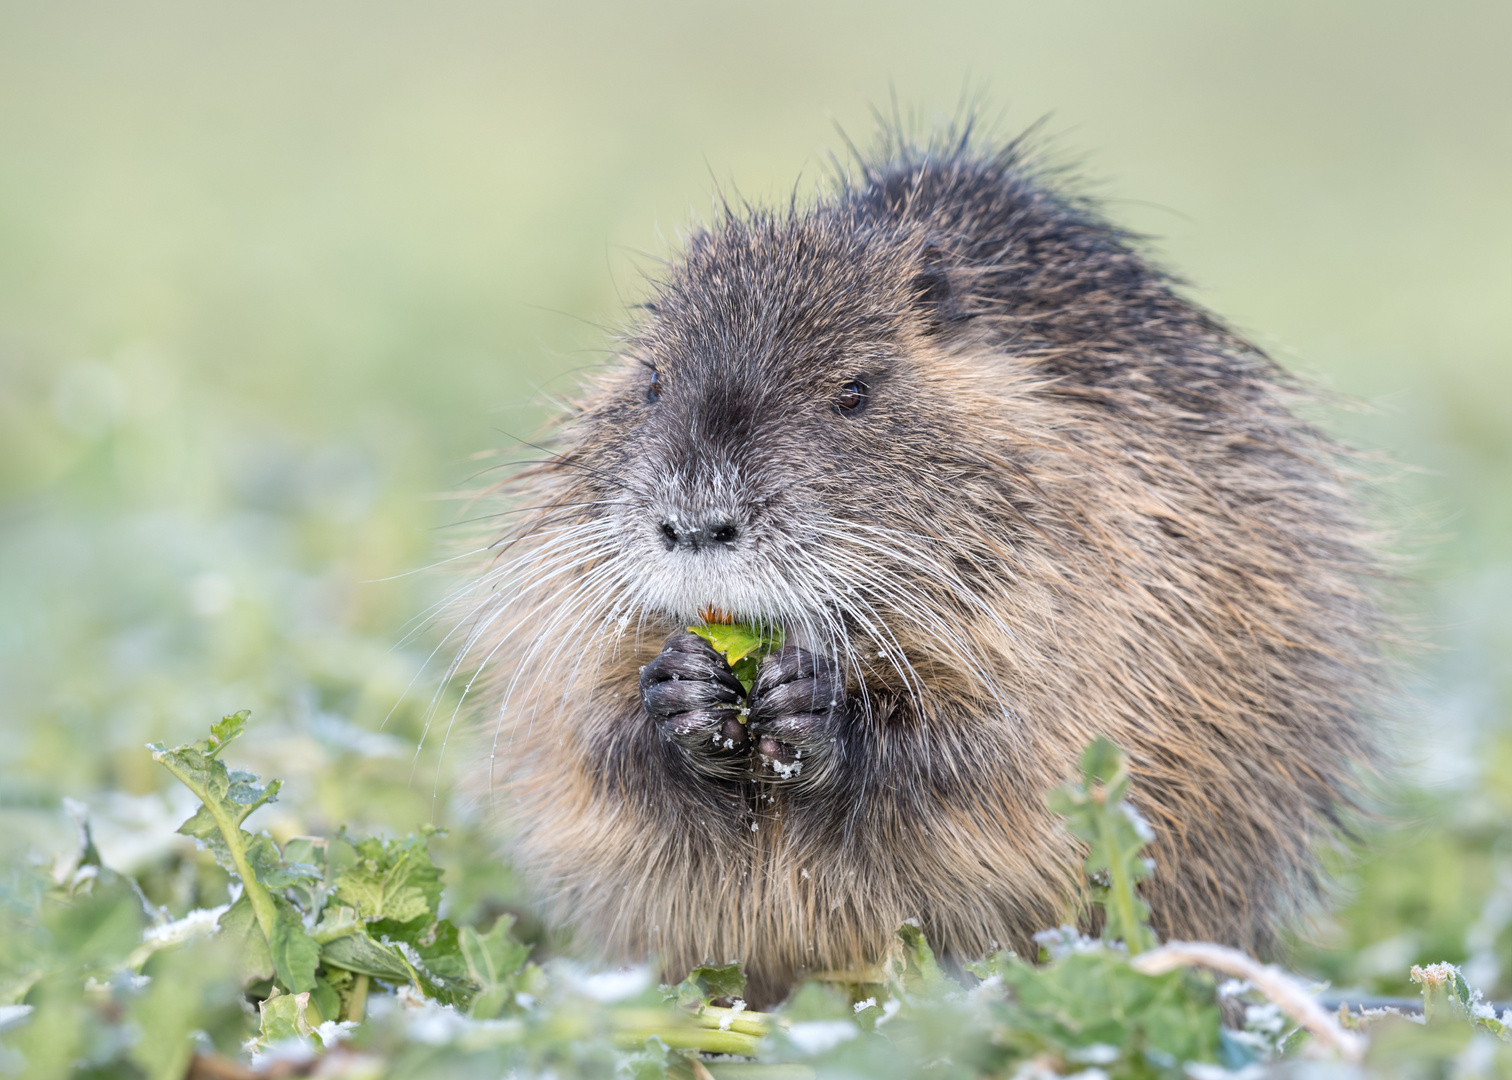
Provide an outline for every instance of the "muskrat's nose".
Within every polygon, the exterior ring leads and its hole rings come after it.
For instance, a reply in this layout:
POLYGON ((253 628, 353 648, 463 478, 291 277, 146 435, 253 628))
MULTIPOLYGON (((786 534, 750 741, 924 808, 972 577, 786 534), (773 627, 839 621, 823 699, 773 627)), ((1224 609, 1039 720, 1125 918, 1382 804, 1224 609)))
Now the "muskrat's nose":
POLYGON ((723 546, 733 544, 740 534, 739 526, 729 517, 716 517, 694 525, 687 525, 664 518, 658 524, 664 545, 669 551, 679 548, 695 551, 705 547, 723 546))

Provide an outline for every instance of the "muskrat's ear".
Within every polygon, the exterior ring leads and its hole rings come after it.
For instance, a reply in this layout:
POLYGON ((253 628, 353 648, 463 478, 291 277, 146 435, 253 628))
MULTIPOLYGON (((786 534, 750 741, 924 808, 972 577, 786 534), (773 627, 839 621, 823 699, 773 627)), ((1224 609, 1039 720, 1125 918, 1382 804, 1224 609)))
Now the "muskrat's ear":
POLYGON ((926 332, 933 334, 944 332, 949 324, 961 318, 944 252, 939 244, 931 240, 921 246, 917 259, 917 270, 912 282, 915 302, 923 319, 926 332))

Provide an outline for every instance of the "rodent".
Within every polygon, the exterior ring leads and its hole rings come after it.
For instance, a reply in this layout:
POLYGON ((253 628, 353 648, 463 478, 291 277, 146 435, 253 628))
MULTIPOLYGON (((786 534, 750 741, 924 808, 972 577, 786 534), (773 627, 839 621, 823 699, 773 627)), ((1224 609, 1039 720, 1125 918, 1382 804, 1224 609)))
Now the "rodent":
POLYGON ((1095 206, 1037 167, 1019 143, 894 138, 810 204, 726 208, 666 265, 636 323, 561 419, 550 453, 501 486, 517 508, 478 584, 467 632, 483 673, 479 779, 509 835, 511 857, 589 954, 613 963, 657 959, 671 980, 701 961, 745 960, 752 1003, 776 1002, 806 971, 855 969, 877 959, 901 921, 915 917, 939 952, 966 960, 1004 946, 1035 955, 1031 934, 1068 919, 1085 887, 1078 850, 1044 802, 1094 736, 1106 735, 1130 754, 1134 804, 1155 828, 1155 875, 1141 886, 1160 936, 1217 941, 1272 955, 1281 930, 1319 890, 1319 855, 1360 803, 1362 781, 1379 760, 1384 628, 1371 526, 1350 481, 1351 455, 1293 411, 1309 395, 1265 354, 1197 305, 1095 206), (685 630, 710 610, 784 629, 787 643, 763 661, 744 716, 725 660, 685 630))

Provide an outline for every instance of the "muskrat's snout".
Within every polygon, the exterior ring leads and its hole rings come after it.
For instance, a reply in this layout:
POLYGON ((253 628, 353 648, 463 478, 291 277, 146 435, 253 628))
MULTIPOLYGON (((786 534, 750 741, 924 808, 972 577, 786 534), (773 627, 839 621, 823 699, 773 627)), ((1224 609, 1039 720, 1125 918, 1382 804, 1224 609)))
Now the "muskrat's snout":
POLYGON ((706 464, 697 471, 663 467, 647 470, 651 475, 615 516, 621 556, 636 586, 640 605, 677 621, 692 620, 701 609, 711 606, 747 617, 773 617, 777 584, 782 578, 772 547, 773 532, 764 501, 735 467, 713 468, 706 464))
POLYGON ((661 517, 656 524, 663 544, 669 552, 680 549, 696 553, 704 549, 715 549, 733 545, 741 534, 741 527, 732 517, 722 514, 714 514, 692 522, 682 522, 670 517, 661 517))

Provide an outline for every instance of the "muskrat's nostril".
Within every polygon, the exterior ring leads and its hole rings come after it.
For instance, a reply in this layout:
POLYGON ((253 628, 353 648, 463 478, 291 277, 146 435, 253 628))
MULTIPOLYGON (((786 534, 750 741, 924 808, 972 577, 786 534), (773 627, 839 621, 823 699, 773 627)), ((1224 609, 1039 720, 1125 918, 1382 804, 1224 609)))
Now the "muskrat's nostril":
POLYGON ((695 551, 707 546, 733 544, 741 534, 738 525, 729 517, 720 517, 689 528, 667 520, 660 520, 658 527, 664 545, 668 551, 680 548, 695 551))

